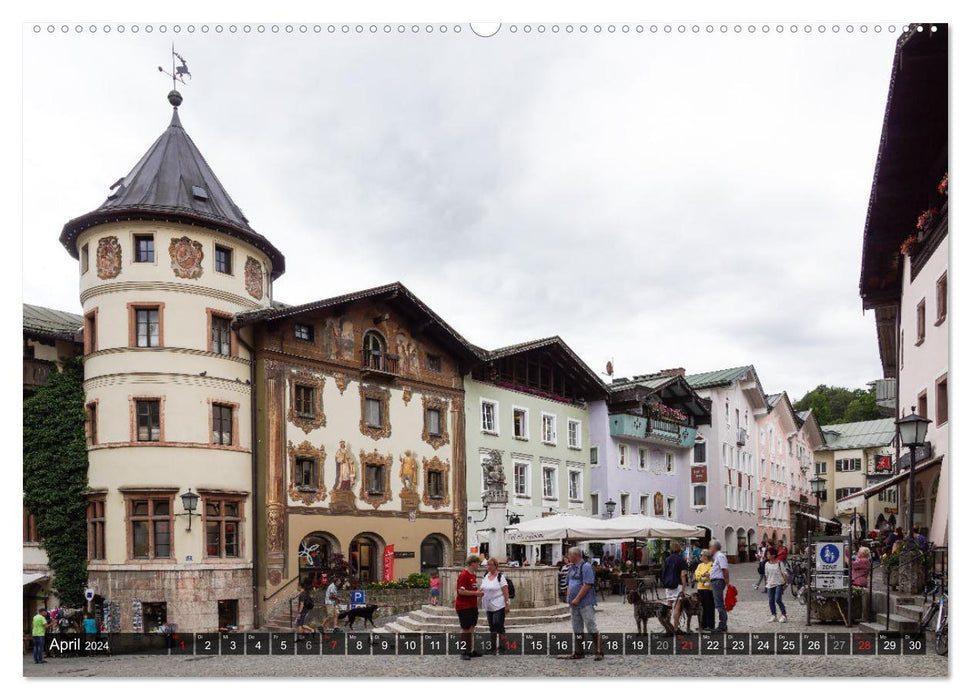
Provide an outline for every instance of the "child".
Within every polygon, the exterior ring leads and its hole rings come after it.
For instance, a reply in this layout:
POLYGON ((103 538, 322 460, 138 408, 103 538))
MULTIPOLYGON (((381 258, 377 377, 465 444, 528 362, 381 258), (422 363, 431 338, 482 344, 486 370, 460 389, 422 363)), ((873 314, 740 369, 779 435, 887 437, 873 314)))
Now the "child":
POLYGON ((430 590, 431 598, 431 605, 438 606, 440 603, 440 578, 437 570, 435 570, 430 581, 431 591, 430 590))

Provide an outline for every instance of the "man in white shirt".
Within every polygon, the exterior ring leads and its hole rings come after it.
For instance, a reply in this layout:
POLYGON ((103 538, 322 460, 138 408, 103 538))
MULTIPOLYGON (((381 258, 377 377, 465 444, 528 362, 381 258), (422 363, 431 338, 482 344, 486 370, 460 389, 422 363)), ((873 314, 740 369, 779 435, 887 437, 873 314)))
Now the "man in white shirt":
POLYGON ((710 544, 710 553, 712 557, 712 567, 709 577, 711 582, 715 606, 718 614, 718 625, 714 632, 727 632, 727 612, 725 608, 725 591, 729 583, 729 567, 727 558, 721 551, 721 543, 713 539, 710 544))
POLYGON ((337 628, 338 618, 338 606, 341 601, 338 595, 338 579, 334 578, 328 586, 325 593, 325 617, 322 626, 326 629, 332 630, 337 628))

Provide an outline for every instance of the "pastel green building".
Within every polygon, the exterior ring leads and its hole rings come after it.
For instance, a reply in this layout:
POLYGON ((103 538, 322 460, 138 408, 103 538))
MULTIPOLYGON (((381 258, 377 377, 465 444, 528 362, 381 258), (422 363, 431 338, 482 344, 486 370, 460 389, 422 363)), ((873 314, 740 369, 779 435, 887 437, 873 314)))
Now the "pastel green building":
POLYGON ((511 523, 528 521, 552 513, 590 514, 590 439, 590 402, 606 397, 605 384, 558 336, 484 352, 485 361, 465 377, 468 518, 467 545, 470 552, 493 556, 502 561, 508 559, 527 560, 532 564, 556 561, 562 554, 560 545, 547 544, 505 547, 501 529, 511 523), (489 484, 486 469, 494 458, 500 461, 503 481, 489 484), (487 518, 486 495, 492 500, 491 515, 487 518), (495 515, 502 502, 506 512, 495 515))

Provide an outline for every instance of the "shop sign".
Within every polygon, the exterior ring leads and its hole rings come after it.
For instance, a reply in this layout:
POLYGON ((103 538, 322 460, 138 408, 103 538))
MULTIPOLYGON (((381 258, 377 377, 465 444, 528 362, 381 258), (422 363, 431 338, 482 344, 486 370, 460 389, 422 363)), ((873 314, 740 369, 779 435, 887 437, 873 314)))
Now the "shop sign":
POLYGON ((691 483, 707 483, 708 479, 707 474, 707 466, 697 466, 691 467, 691 483))

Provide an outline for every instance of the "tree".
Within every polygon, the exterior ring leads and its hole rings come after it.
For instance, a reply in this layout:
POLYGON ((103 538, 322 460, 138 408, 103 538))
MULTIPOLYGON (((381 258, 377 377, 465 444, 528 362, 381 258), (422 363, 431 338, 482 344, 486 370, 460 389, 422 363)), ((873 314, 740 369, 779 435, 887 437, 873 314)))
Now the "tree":
POLYGON ((820 425, 825 425, 872 420, 884 417, 876 405, 874 389, 850 389, 843 387, 833 387, 820 384, 793 404, 794 411, 812 409, 820 425))
POLYGON ((55 591, 62 604, 68 607, 80 607, 84 601, 83 592, 87 579, 86 503, 83 493, 87 486, 88 461, 85 434, 85 415, 82 366, 80 358, 73 358, 65 363, 60 372, 52 372, 47 381, 35 394, 24 401, 23 430, 24 504, 36 519, 38 534, 43 541, 54 576, 55 591))

